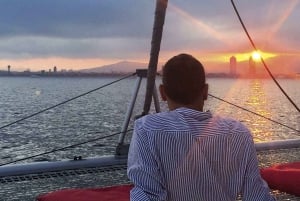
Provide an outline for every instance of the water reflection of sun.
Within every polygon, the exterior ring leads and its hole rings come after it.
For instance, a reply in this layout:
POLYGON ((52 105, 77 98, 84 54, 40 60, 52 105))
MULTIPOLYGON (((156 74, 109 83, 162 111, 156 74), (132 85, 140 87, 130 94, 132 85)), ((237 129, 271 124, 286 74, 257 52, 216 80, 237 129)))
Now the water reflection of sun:
MULTIPOLYGON (((216 94, 221 94, 221 98, 234 104, 238 105, 265 117, 271 118, 272 114, 269 108, 269 101, 264 88, 264 81, 259 79, 248 79, 250 80, 242 79, 237 79, 229 84, 230 80, 221 79, 220 81, 214 80, 214 85, 211 85, 211 91, 216 94), (223 83, 225 86, 231 86, 228 88, 218 86, 223 83), (224 84, 225 80, 228 83, 224 84)), ((218 114, 233 118, 242 122, 248 127, 252 134, 255 142, 267 141, 274 139, 274 134, 271 129, 266 128, 272 128, 271 122, 266 119, 250 113, 229 105, 225 102, 216 101, 216 103, 212 104, 213 98, 207 102, 206 107, 207 105, 209 109, 210 103, 214 106, 212 110, 218 114)))
MULTIPOLYGON (((265 92, 264 90, 262 81, 260 80, 255 79, 250 81, 250 92, 249 97, 246 103, 248 107, 251 110, 257 113, 262 116, 270 118, 271 114, 268 109, 268 103, 265 92)), ((250 117, 252 118, 247 120, 249 124, 249 128, 252 132, 255 141, 264 141, 269 140, 272 136, 272 132, 267 130, 266 132, 265 128, 271 127, 266 125, 271 123, 264 118, 256 116, 252 116, 250 117)))

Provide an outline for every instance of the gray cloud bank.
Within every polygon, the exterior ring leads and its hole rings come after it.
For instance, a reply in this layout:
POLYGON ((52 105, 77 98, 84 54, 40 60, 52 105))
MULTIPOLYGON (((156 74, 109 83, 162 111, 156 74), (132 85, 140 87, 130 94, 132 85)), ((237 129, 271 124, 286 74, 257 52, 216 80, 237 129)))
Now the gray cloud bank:
MULTIPOLYGON (((76 57, 87 58, 96 58, 101 57, 122 59, 147 53, 150 47, 155 5, 155 0, 0 0, 0 59, 10 59, 58 56, 72 58, 76 57)), ((200 50, 224 48, 224 43, 232 43, 242 41, 248 43, 229 1, 211 0, 169 0, 162 50, 178 50, 187 49, 200 50), (219 39, 190 19, 200 20, 224 38, 219 39), (174 9, 177 8, 190 16, 190 18, 174 9)), ((280 0, 266 1, 236 1, 237 5, 250 32, 262 32, 253 38, 260 37, 271 29, 281 16, 285 6, 289 5, 286 0, 284 4, 280 0)), ((278 37, 285 37, 285 42, 291 44, 299 43, 299 29, 297 22, 300 16, 300 6, 296 5, 291 15, 277 32, 278 37)))
POLYGON ((0 36, 3 37, 8 36, 8 37, 21 35, 32 36, 32 35, 68 38, 91 38, 119 36, 136 37, 143 37, 147 30, 145 26, 153 21, 147 17, 153 12, 153 4, 151 1, 121 0, 35 0, 2 0, 0 3, 0 36))
POLYGON ((128 56, 128 50, 139 53, 150 40, 153 21, 154 5, 154 1, 118 0, 32 0, 1 0, 0 5, 0 57, 11 59, 58 56, 71 58, 75 57, 90 58, 105 57, 128 56))

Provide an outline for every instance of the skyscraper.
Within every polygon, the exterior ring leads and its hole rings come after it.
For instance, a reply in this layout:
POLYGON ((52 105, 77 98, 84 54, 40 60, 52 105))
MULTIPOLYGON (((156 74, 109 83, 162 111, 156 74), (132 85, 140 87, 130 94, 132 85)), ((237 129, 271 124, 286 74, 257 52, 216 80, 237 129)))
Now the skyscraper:
POLYGON ((251 77, 252 76, 256 74, 256 64, 252 56, 250 56, 249 61, 249 69, 248 73, 251 77))
POLYGON ((235 56, 231 56, 233 57, 230 57, 230 67, 229 71, 230 69, 229 74, 232 75, 236 75, 237 74, 236 71, 237 65, 237 61, 235 56))

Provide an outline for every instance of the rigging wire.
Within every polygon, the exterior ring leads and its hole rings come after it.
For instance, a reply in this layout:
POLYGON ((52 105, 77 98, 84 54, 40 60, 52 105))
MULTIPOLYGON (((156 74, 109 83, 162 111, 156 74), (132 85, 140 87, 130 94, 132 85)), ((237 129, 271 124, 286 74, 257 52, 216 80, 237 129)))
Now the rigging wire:
MULTIPOLYGON (((288 95, 285 91, 277 81, 269 69, 263 58, 264 57, 260 57, 261 61, 262 61, 263 65, 275 83, 281 91, 290 102, 296 109, 299 113, 300 111, 300 110, 296 104, 294 102, 288 95)), ((255 51, 259 51, 258 50, 248 31, 237 9, 233 0, 231 0, 232 5, 241 24, 251 44, 255 51)))
MULTIPOLYGON (((65 150, 65 149, 72 148, 85 144, 103 139, 109 138, 122 133, 123 132, 119 132, 109 135, 100 137, 92 139, 82 142, 74 144, 59 148, 49 151, 41 153, 23 158, 12 161, 6 163, 0 164, 0 167, 6 165, 30 159, 40 156, 46 155, 52 153, 65 150)), ((215 96, 211 94, 207 94, 211 97, 224 102, 231 105, 243 110, 251 113, 258 116, 285 127, 297 132, 300 132, 300 130, 298 130, 296 129, 269 118, 252 111, 242 107, 230 102, 215 96)), ((93 134, 97 134, 102 133, 104 132, 93 132, 93 134)), ((124 131, 126 132, 133 131, 133 129, 128 129, 130 130, 124 131)))
MULTIPOLYGON (((48 151, 34 155, 19 159, 5 163, 0 164, 0 167, 6 165, 22 161, 34 158, 40 156, 46 155, 52 153, 64 150, 69 148, 73 148, 77 146, 78 146, 92 142, 98 141, 99 140, 104 139, 115 136, 122 133, 123 132, 118 132, 116 133, 115 133, 108 135, 92 139, 82 142, 74 144, 59 148, 48 151)), ((128 129, 130 130, 124 131, 126 132, 133 131, 133 129, 128 129)), ((97 134, 102 133, 104 132, 96 132, 93 134, 97 134)))
MULTIPOLYGON (((264 116, 252 111, 245 108, 237 105, 235 104, 220 98, 210 94, 208 94, 209 96, 221 101, 225 102, 226 103, 236 107, 243 110, 258 116, 265 119, 270 121, 274 123, 276 123, 282 126, 290 129, 299 133, 300 133, 300 130, 298 130, 289 126, 274 120, 270 118, 264 116)), ((298 136, 300 135, 296 134, 294 134, 298 136)))
MULTIPOLYGON (((50 107, 18 120, 9 124, 0 127, 0 129, 10 126, 19 122, 27 119, 46 111, 66 103, 93 92, 120 81, 135 75, 137 73, 132 73, 112 82, 103 85, 99 87, 77 96, 50 107)), ((64 150, 68 148, 71 148, 85 144, 99 140, 111 137, 119 134, 123 132, 118 132, 113 134, 97 138, 74 144, 59 148, 49 151, 34 155, 20 159, 1 164, 0 163, 0 167, 6 165, 26 160, 52 153, 64 150)), ((285 127, 297 132, 300 132, 300 130, 296 129, 264 116, 247 109, 237 105, 229 102, 225 100, 210 94, 207 94, 210 96, 214 98, 241 109, 261 117, 285 127)), ((131 131, 134 129, 130 129, 125 132, 131 131)), ((96 132, 93 134, 101 133, 103 132, 96 132)))
POLYGON ((93 89, 89 91, 79 95, 75 97, 74 97, 62 102, 55 105, 39 111, 30 115, 27 116, 18 120, 5 125, 0 127, 0 130, 4 128, 8 127, 15 124, 27 119, 28 119, 39 114, 47 111, 54 108, 69 102, 81 97, 98 90, 113 84, 128 78, 135 75, 137 73, 132 73, 130 74, 125 76, 119 79, 113 81, 109 83, 103 85, 97 88, 93 89))
MULTIPOLYGON (((12 161, 6 163, 0 164, 0 167, 6 165, 30 159, 40 156, 46 155, 52 153, 65 150, 65 149, 72 148, 85 144, 92 142, 98 141, 99 140, 104 139, 115 136, 122 133, 123 132, 116 132, 118 133, 113 133, 113 134, 100 137, 92 139, 82 142, 74 144, 59 148, 49 151, 41 153, 23 158, 12 161)), ((278 124, 285 127, 295 131, 298 132, 300 132, 300 130, 298 130, 296 129, 269 118, 259 114, 247 109, 220 98, 210 94, 207 94, 211 97, 224 102, 231 105, 248 112, 266 119, 270 121, 278 124)), ((104 132, 95 132, 92 134, 97 134, 102 133, 104 132)), ((130 130, 124 131, 126 132, 133 131, 133 129, 128 129, 130 130)))

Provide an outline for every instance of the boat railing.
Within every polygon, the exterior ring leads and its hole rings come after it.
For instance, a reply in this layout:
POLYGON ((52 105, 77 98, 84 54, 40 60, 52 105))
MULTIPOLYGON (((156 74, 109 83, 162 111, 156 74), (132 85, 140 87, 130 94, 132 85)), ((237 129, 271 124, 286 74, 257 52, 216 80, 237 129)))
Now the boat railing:
MULTIPOLYGON (((85 159, 47 162, 39 162, 16 165, 8 165, 0 168, 4 174, 0 175, 0 195, 3 195, 7 199, 12 198, 19 200, 29 201, 41 194, 56 190, 67 188, 89 188, 109 186, 126 184, 130 183, 126 174, 127 164, 127 158, 125 157, 121 158, 113 156, 105 156, 107 157, 95 158, 89 158, 85 159)), ((261 149, 257 152, 260 167, 268 167, 275 164, 282 163, 300 161, 300 146, 294 148, 290 148, 278 146, 274 147, 276 149, 270 149, 270 145, 268 143, 268 149, 261 149)), ((299 200, 299 198, 273 189, 272 193, 276 196, 277 200, 299 200)), ((262 146, 263 144, 259 142, 259 146, 262 146)), ((297 144, 293 140, 293 144, 297 144)))
MULTIPOLYGON (((48 161, 27 163, 21 164, 7 165, 0 167, 0 181, 2 177, 18 176, 30 174, 39 174, 48 172, 59 171, 63 171, 81 169, 89 168, 102 167, 107 167, 119 165, 127 165, 127 155, 116 155, 114 156, 107 156, 96 158, 90 158, 78 159, 76 158, 72 160, 52 161, 48 161)), ((281 151, 287 149, 287 150, 300 148, 300 139, 291 139, 289 140, 280 140, 268 142, 264 142, 256 143, 255 145, 257 152, 270 151, 281 151)))

